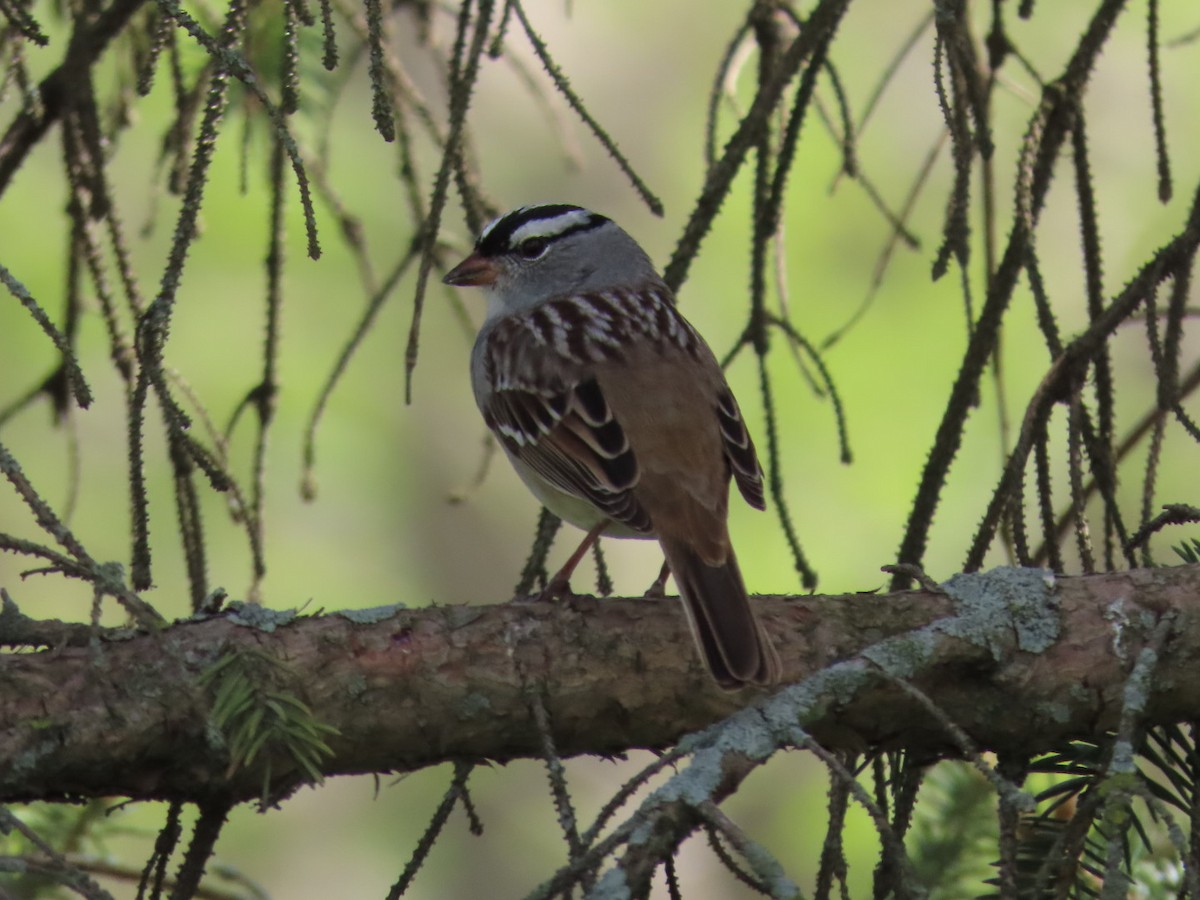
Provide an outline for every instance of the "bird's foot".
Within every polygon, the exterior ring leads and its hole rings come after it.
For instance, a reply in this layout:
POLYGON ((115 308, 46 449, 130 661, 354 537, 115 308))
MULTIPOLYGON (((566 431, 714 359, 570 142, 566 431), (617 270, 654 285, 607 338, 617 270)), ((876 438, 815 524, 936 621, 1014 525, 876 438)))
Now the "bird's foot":
POLYGON ((668 565, 665 562, 657 578, 647 589, 643 597, 660 599, 666 597, 665 590, 666 582, 671 573, 668 565))
POLYGON ((553 578, 540 593, 531 597, 532 600, 540 602, 542 601, 553 602, 571 598, 576 596, 570 586, 569 580, 565 579, 553 578))

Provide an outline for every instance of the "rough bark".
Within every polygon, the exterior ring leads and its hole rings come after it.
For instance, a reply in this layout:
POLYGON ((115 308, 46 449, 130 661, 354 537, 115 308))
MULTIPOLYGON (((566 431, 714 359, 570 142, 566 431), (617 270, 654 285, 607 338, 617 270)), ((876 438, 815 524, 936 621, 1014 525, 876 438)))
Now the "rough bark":
MULTIPOLYGON (((574 598, 566 602, 386 609, 295 617, 245 607, 231 614, 178 623, 162 631, 80 646, 79 633, 63 632, 58 646, 0 656, 0 802, 109 795, 199 801, 259 796, 262 770, 227 772, 230 757, 210 721, 211 689, 197 681, 223 654, 254 648, 286 663, 290 690, 310 705, 317 719, 336 728, 325 774, 410 770, 449 760, 504 760, 537 755, 542 745, 530 712, 529 691, 541 691, 560 754, 613 754, 633 748, 662 748, 745 707, 761 702, 764 716, 795 716, 806 732, 830 747, 903 747, 933 756, 953 749, 945 727, 892 679, 912 682, 982 747, 1033 751, 1114 728, 1120 712, 1126 676, 1150 628, 1165 615, 1173 616, 1172 631, 1160 655, 1144 709, 1147 723, 1200 719, 1200 565, 1056 579, 1032 570, 1005 570, 953 580, 940 592, 756 598, 792 686, 768 702, 763 692, 724 693, 709 682, 697 662, 676 600, 574 598)), ((0 644, 28 643, 40 627, 8 609, 0 620, 0 644)), ((286 759, 271 759, 280 792, 299 781, 286 759)))

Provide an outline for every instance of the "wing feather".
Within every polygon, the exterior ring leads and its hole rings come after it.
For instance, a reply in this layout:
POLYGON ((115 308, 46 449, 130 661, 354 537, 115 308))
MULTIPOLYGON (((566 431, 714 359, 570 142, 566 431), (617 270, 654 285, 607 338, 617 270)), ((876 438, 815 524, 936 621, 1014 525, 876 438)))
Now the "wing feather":
POLYGON ((718 395, 717 413, 725 454, 740 492, 748 504, 761 511, 766 508, 763 486, 763 473, 753 443, 732 393, 727 388, 718 395))
POLYGON ((611 518, 641 533, 652 533, 651 519, 634 494, 642 472, 627 436, 594 374, 595 367, 624 356, 623 351, 644 341, 661 342, 665 351, 681 353, 689 362, 712 366, 717 389, 714 409, 729 470, 745 500, 754 508, 765 509, 762 471, 739 408, 702 340, 672 306, 666 289, 642 294, 636 291, 614 291, 560 297, 526 313, 505 317, 479 335, 472 368, 476 397, 486 421, 510 453, 560 491, 593 504, 611 518))
POLYGON ((541 381, 537 388, 519 378, 512 377, 481 402, 486 423, 503 441, 505 448, 561 492, 587 500, 611 518, 636 531, 648 533, 652 530, 650 518, 633 494, 641 473, 625 434, 594 379, 541 381), (547 391, 547 383, 556 385, 547 391))

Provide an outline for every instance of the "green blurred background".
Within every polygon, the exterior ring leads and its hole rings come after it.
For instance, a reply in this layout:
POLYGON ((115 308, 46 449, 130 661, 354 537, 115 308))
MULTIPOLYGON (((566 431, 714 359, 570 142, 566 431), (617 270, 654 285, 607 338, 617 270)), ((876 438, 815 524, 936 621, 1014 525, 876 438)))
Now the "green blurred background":
MULTIPOLYGON (((324 257, 308 260, 294 191, 288 199, 290 217, 278 417, 269 452, 265 604, 311 610, 392 603, 493 603, 507 599, 528 549, 538 507, 500 459, 475 490, 486 435, 470 395, 466 363, 472 337, 460 313, 479 321, 477 300, 434 285, 427 299, 412 404, 405 405, 403 359, 412 308, 413 278, 402 280, 330 402, 317 443, 317 501, 300 499, 302 433, 317 395, 366 301, 328 211, 317 208, 324 257)), ((531 15, 572 84, 667 207, 662 220, 650 215, 613 164, 556 95, 549 97, 561 134, 508 60, 488 61, 470 115, 484 188, 502 208, 540 201, 578 202, 616 218, 661 263, 667 260, 701 183, 703 125, 714 69, 743 13, 742 3, 530 2, 531 15)), ((922 248, 898 249, 872 308, 825 357, 845 403, 854 463, 840 464, 831 404, 813 394, 782 344, 772 357, 790 508, 823 593, 875 590, 886 583, 878 567, 893 561, 916 484, 967 336, 959 276, 929 280, 951 173, 945 148, 910 221, 922 248)), ((341 778, 301 792, 266 815, 238 808, 216 855, 278 897, 383 896, 411 852, 450 779, 444 767, 399 779, 341 778)), ((264 314, 267 143, 259 125, 249 129, 246 191, 240 190, 243 117, 235 113, 220 141, 166 354, 221 427, 259 376, 264 314)), ((1163 49, 1166 118, 1180 198, 1157 203, 1145 56, 1145 10, 1137 4, 1120 23, 1093 80, 1088 109, 1110 295, 1129 279, 1137 262, 1178 227, 1198 171, 1200 44, 1163 49)), ((857 183, 841 178, 838 142, 811 117, 792 173, 782 242, 791 321, 816 344, 845 324, 866 297, 890 228, 857 183)), ((477 770, 471 781, 486 835, 473 839, 458 811, 410 894, 415 897, 518 897, 566 858, 541 765, 528 762, 477 770)), ((71 525, 96 559, 129 560, 124 400, 94 303, 81 327, 80 353, 97 402, 70 419, 80 447, 81 482, 71 525)), ((363 225, 377 271, 388 271, 412 238, 393 150, 374 133, 363 65, 332 118, 330 179, 363 225)), ((53 315, 62 308, 67 231, 60 151, 52 134, 31 156, 0 203, 0 260, 53 315)), ((785 862, 792 878, 810 889, 825 820, 825 775, 808 757, 790 753, 760 770, 728 805, 730 815, 785 862)), ((859 141, 859 160, 890 206, 898 208, 943 125, 933 90, 930 29, 897 72, 859 141)), ((178 207, 155 160, 171 101, 164 75, 117 146, 109 166, 145 296, 155 295, 178 207)), ((746 316, 749 237, 747 170, 680 293, 684 311, 720 354, 733 345, 746 316)), ((988 387, 944 495, 925 565, 936 579, 956 572, 1003 460, 995 391, 988 387)), ((891 57, 929 10, 925 2, 854 3, 832 52, 853 111, 861 110, 891 57)), ((1064 166, 1038 244, 1064 333, 1084 322, 1074 196, 1064 166)), ((169 477, 155 409, 148 443, 156 588, 146 596, 167 614, 188 614, 169 477)), ((44 496, 61 510, 68 500, 69 445, 43 401, 15 417, 0 434, 44 496)), ((776 519, 733 502, 732 529, 749 588, 783 594, 801 590, 776 519)), ((8 294, 0 302, 0 409, 52 371, 53 348, 8 294)), ((1028 23, 1007 12, 1009 33, 1043 77, 1057 76, 1093 4, 1043 2, 1028 23)), ((1038 94, 1035 82, 1011 64, 994 113, 1000 242, 1006 235, 1017 149, 1038 94)), ((1003 367, 1009 414, 1016 422, 1047 364, 1023 285, 1008 318, 1003 367)), ((30 616, 87 619, 91 591, 58 578, 19 578, 29 561, 0 555, 0 582, 30 616)), ((241 598, 251 580, 244 538, 217 494, 204 493, 211 581, 241 598)), ((1153 401, 1152 374, 1142 335, 1130 333, 1117 342, 1119 433, 1153 401)), ((649 754, 623 761, 571 760, 567 770, 585 822, 649 754)), ((139 867, 161 818, 161 808, 141 805, 119 812, 101 850, 139 867)), ((639 594, 657 573, 660 557, 653 543, 606 541, 618 594, 639 594)), ((680 874, 688 897, 741 897, 707 847, 687 845, 680 874)), ((396 16, 397 54, 434 99, 439 86, 403 12, 396 16)), ((870 825, 853 812, 851 884, 866 895, 876 852, 870 825)), ((751 356, 742 355, 729 377, 762 446, 762 406, 751 356)), ((38 539, 38 529, 10 489, 0 489, 0 531, 38 539)), ((755 59, 751 54, 722 111, 722 141, 750 100, 755 59)), ((1194 2, 1160 3, 1164 41, 1200 27, 1194 2)), ((1192 468, 1182 463, 1163 470, 1160 497, 1194 503, 1192 468)), ((236 470, 245 476, 254 430, 245 417, 231 440, 236 470)), ((520 32, 512 28, 509 52, 552 94, 520 32)), ((63 53, 61 33, 49 48, 27 50, 33 72, 44 75, 63 53)), ((976 309, 982 301, 978 215, 971 280, 976 309)), ((445 233, 466 249, 473 240, 452 208, 445 233)), ((434 13, 434 35, 448 43, 454 19, 444 8, 434 13)), ((318 120, 301 112, 298 129, 311 146, 318 120)), ((434 157, 425 149, 422 187, 432 183, 434 157)), ((991 4, 970 4, 983 30, 991 4)), ((827 80, 819 90, 824 106, 835 110, 827 80)), ((316 71, 304 90, 321 91, 316 71)), ((120 897, 133 889, 106 881, 120 897)))

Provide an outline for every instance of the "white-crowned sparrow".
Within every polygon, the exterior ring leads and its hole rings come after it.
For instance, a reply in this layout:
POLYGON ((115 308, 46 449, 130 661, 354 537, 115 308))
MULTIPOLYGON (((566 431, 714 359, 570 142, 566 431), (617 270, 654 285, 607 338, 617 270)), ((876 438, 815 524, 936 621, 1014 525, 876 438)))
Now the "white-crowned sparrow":
POLYGON ((488 310, 472 352, 471 375, 477 405, 523 481, 549 510, 589 533, 551 585, 563 589, 575 565, 600 533, 615 537, 656 538, 675 577, 702 658, 718 684, 727 688, 779 680, 779 660, 749 603, 726 526, 730 475, 751 507, 764 509, 762 471, 736 402, 709 347, 675 307, 672 294, 638 244, 610 219, 574 205, 523 206, 486 226, 470 256, 445 275, 449 285, 484 287, 488 310))

